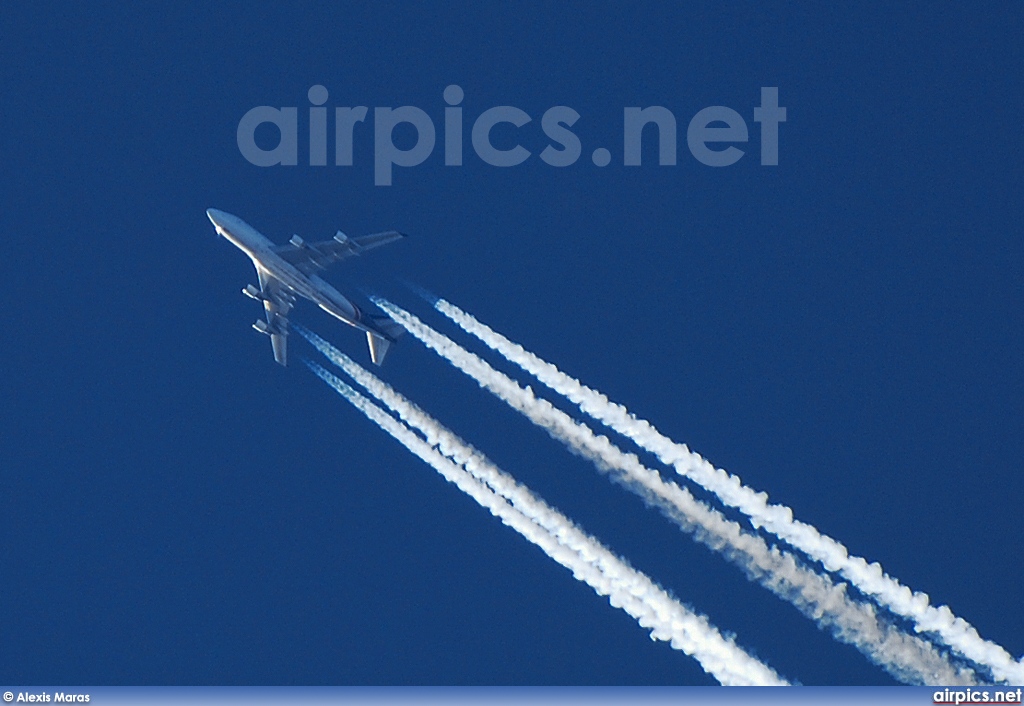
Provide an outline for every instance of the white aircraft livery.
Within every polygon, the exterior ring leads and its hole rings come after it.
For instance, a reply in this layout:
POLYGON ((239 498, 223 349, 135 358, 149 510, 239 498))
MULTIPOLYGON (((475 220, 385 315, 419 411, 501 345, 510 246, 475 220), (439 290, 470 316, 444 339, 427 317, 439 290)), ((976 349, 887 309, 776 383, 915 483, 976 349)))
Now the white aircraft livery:
POLYGON ((366 332, 371 359, 376 365, 381 365, 390 346, 402 331, 401 327, 386 316, 367 315, 315 273, 334 263, 405 237, 401 232, 389 231, 351 238, 339 230, 333 239, 308 244, 295 234, 286 245, 276 245, 239 217, 211 208, 206 213, 218 233, 230 241, 251 258, 258 274, 259 288, 251 284, 242 289, 242 294, 264 303, 266 320, 258 319, 253 325, 254 329, 270 337, 276 363, 287 365, 288 315, 298 296, 310 300, 341 321, 366 332))

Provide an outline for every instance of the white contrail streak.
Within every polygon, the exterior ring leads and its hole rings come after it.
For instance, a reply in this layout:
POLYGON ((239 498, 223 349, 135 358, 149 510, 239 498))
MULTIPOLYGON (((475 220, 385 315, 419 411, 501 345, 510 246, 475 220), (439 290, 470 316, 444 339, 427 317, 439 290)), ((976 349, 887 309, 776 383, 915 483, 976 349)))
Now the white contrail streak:
MULTIPOLYGON (((780 596, 792 602, 806 615, 814 619, 823 627, 831 628, 842 640, 853 644, 899 679, 916 683, 952 684, 975 683, 970 671, 958 672, 926 641, 908 635, 880 621, 871 606, 852 601, 842 588, 798 563, 792 556, 768 547, 760 537, 742 531, 739 525, 692 498, 682 524, 708 546, 725 554, 743 568, 747 574, 780 596)), ((448 431, 422 410, 318 336, 299 327, 299 331, 330 360, 396 413, 409 425, 422 431, 429 442, 518 506, 519 502, 513 492, 507 493, 493 482, 502 475, 481 453, 448 431)))
POLYGON ((645 575, 633 569, 570 521, 502 472, 496 482, 500 487, 514 488, 520 506, 514 506, 459 465, 444 456, 405 425, 315 363, 310 363, 310 368, 365 415, 464 492, 559 563, 571 570, 576 578, 585 582, 600 595, 608 596, 611 604, 625 611, 651 632, 652 639, 663 640, 696 659, 707 673, 725 685, 789 685, 769 667, 749 655, 710 624, 706 617, 697 615, 672 598, 645 575), (525 508, 530 508, 534 516, 527 515, 525 508))
POLYGON ((738 477, 714 466, 683 444, 675 442, 661 433, 650 423, 634 416, 624 407, 562 372, 552 364, 531 353, 445 300, 435 299, 435 308, 465 330, 560 394, 579 406, 582 411, 656 455, 662 461, 716 495, 726 504, 746 514, 755 527, 762 527, 844 577, 860 590, 893 612, 914 622, 917 630, 933 633, 944 643, 969 659, 990 669, 997 679, 1015 684, 1024 683, 1024 666, 999 645, 981 638, 976 629, 945 606, 933 607, 926 593, 915 592, 884 572, 879 564, 851 554, 843 544, 793 517, 793 511, 787 506, 769 503, 767 494, 745 486, 738 477))
MULTIPOLYGON (((872 607, 852 601, 841 587, 798 563, 793 556, 768 547, 762 538, 747 532, 719 512, 696 500, 688 491, 664 480, 654 471, 643 466, 634 454, 626 454, 604 437, 596 437, 591 430, 532 393, 403 310, 384 300, 376 301, 415 336, 579 454, 593 460, 602 470, 615 472, 613 476, 664 513, 701 542, 739 564, 749 576, 791 603, 841 640, 853 645, 900 680, 916 683, 974 683, 973 673, 954 669, 931 645, 881 622, 872 607)), ((354 377, 354 368, 326 342, 300 329, 314 345, 354 377)), ((376 394, 380 386, 367 389, 376 394)))

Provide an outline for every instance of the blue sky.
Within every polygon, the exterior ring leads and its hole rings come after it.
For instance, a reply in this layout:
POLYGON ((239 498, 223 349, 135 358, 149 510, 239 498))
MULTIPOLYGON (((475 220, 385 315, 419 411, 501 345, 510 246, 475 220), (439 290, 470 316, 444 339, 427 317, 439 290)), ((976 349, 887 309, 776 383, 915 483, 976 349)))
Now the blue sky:
MULTIPOLYGON (((5 9, 1 34, 4 275, 7 293, 0 447, 3 518, 0 674, 24 684, 707 684, 695 662, 658 642, 408 454, 300 366, 275 367, 267 341, 248 328, 259 308, 237 292, 256 277, 247 258, 215 235, 203 211, 211 206, 238 214, 277 242, 398 228, 411 238, 329 272, 330 282, 358 298, 361 287, 383 292, 448 333, 455 331, 398 282, 402 277, 438 292, 655 424, 955 612, 1018 657, 1024 652, 1020 459, 1024 450, 1021 197, 1022 7, 1009 3, 826 8, 810 3, 772 9, 697 3, 669 10, 660 4, 350 5, 251 8, 248 4, 122 6, 100 3, 56 13, 25 4, 5 9), (373 107, 419 106, 437 125, 438 144, 422 165, 396 169, 391 187, 373 185, 373 107), (305 163, 307 89, 326 86, 329 107, 368 106, 371 118, 356 128, 352 167, 305 163), (299 107, 299 165, 256 167, 244 159, 235 140, 239 119, 259 105, 299 107), (728 168, 704 166, 687 151, 686 126, 697 111, 717 104, 737 111, 751 130, 744 157, 728 168), (678 164, 662 167, 646 132, 642 167, 623 167, 623 107, 657 105, 670 109, 678 121, 678 164), (474 156, 468 134, 477 115, 500 104, 519 107, 534 120, 521 128, 495 127, 495 146, 524 145, 533 155, 518 167, 494 168, 474 156), (541 115, 558 104, 575 109, 583 156, 567 168, 544 164, 541 115), (777 86, 788 120, 780 127, 779 166, 761 166, 754 113, 763 86, 777 86), (452 83, 464 89, 464 164, 443 165, 443 92, 452 83), (607 168, 589 159, 599 146, 612 153, 607 168)), ((391 352, 382 376, 786 676, 808 684, 889 684, 889 677, 702 548, 409 338, 391 352)), ((293 316, 360 360, 367 359, 364 339, 306 303, 293 316)), ((414 133, 396 129, 395 143, 408 148, 414 133)), ((293 358, 314 353, 293 336, 293 358)))

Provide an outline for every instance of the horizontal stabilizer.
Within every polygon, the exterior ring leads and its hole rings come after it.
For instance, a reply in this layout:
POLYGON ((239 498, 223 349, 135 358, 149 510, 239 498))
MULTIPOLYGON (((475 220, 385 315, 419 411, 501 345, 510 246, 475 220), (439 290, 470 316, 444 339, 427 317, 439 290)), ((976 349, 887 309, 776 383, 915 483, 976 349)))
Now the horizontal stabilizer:
POLYGON ((388 316, 384 315, 370 315, 369 318, 375 327, 393 341, 396 341, 406 331, 403 327, 388 316))
POLYGON ((391 344, 391 341, 372 332, 367 332, 367 336, 371 359, 373 363, 379 366, 383 363, 384 359, 391 344))
POLYGON ((271 337, 272 345, 275 361, 282 366, 287 366, 287 336, 280 334, 273 334, 271 337))

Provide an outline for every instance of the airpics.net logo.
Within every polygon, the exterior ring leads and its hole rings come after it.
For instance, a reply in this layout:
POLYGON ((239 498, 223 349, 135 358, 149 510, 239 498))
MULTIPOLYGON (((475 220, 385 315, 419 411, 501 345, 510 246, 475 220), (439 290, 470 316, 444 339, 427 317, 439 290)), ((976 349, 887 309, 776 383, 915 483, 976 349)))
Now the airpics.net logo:
MULTIPOLYGON (((409 168, 423 164, 433 152, 437 141, 435 123, 427 112, 415 106, 373 107, 373 168, 375 185, 391 186, 394 167, 409 168), (415 132, 415 139, 407 149, 395 144, 395 131, 405 124, 415 132)), ((239 151, 248 162, 259 167, 299 165, 299 107, 258 106, 246 112, 238 124, 236 136, 239 151), (257 144, 257 132, 264 124, 277 127, 277 145, 269 150, 257 144)), ((708 106, 692 116, 686 129, 687 148, 695 160, 709 167, 726 167, 737 163, 746 153, 738 146, 749 142, 748 124, 740 113, 726 106, 708 106)), ((622 114, 622 163, 626 166, 642 166, 643 135, 657 136, 659 166, 677 164, 677 122, 673 113, 663 106, 625 107, 622 114), (656 130, 643 129, 652 124, 656 130)), ((481 162, 496 167, 511 168, 524 163, 534 155, 513 139, 513 146, 496 147, 492 141, 492 130, 505 123, 518 131, 534 119, 519 107, 504 105, 486 109, 474 119, 469 133, 473 152, 481 162)), ((582 116, 570 106, 559 105, 547 109, 540 118, 540 129, 550 142, 539 152, 539 159, 551 167, 566 167, 576 163, 584 152, 580 139, 571 129, 582 116)), ((779 125, 786 121, 786 108, 778 105, 778 87, 762 87, 760 105, 753 108, 753 121, 760 125, 760 165, 774 166, 779 164, 779 125)), ((308 166, 328 166, 328 89, 316 84, 308 90, 308 166)), ((455 167, 464 165, 463 88, 451 84, 444 89, 443 148, 445 165, 455 167)), ((354 167, 354 141, 370 111, 366 106, 334 107, 334 166, 354 167)), ((610 165, 613 153, 605 147, 593 149, 590 160, 599 168, 610 165)))

